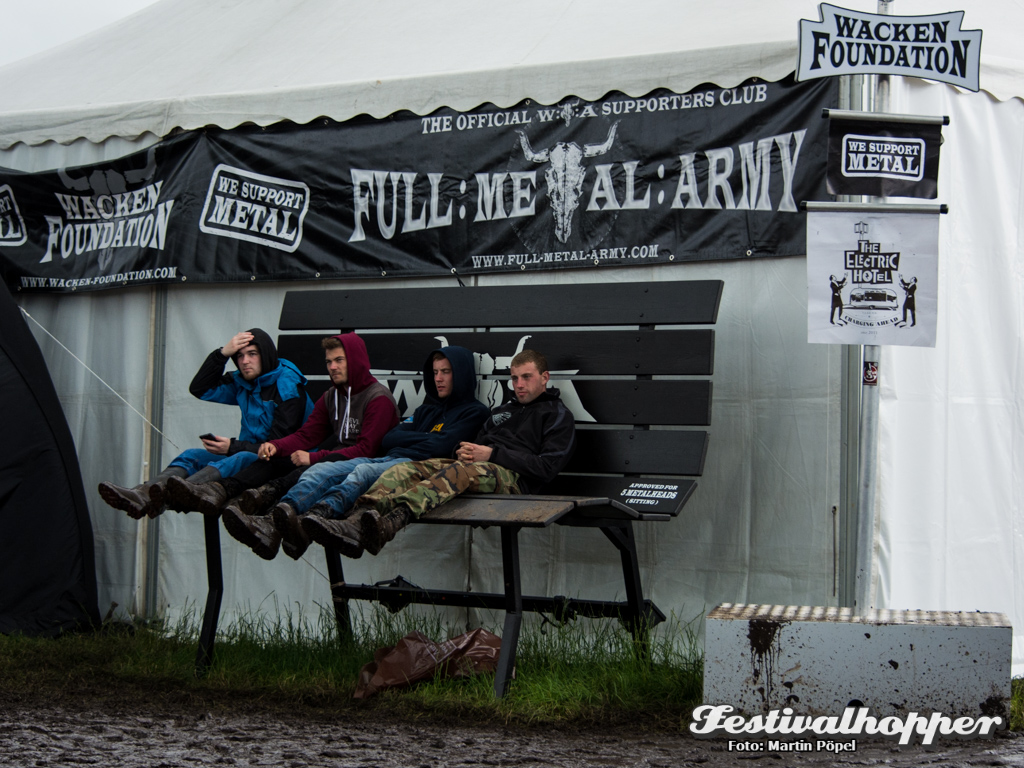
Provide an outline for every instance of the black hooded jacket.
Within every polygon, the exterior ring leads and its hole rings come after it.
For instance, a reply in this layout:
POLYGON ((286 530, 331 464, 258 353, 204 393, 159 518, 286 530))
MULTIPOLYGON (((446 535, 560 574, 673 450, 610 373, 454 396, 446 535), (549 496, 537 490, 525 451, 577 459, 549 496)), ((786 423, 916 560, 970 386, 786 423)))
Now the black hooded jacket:
POLYGON ((424 365, 423 379, 425 396, 424 401, 414 412, 412 417, 391 429, 383 439, 382 448, 388 456, 409 458, 415 460, 451 457, 460 442, 472 440, 488 414, 488 408, 476 399, 476 376, 472 353, 463 347, 449 346, 438 349, 448 360, 453 370, 453 392, 443 400, 439 398, 433 374, 433 352, 428 356, 424 365))
POLYGON ((520 474, 519 486, 522 493, 534 493, 553 480, 569 461, 576 446, 574 417, 562 402, 557 389, 549 387, 534 400, 524 405, 514 399, 495 408, 479 432, 475 442, 492 448, 491 462, 520 474))
POLYGON ((313 404, 305 391, 306 379, 291 362, 279 359, 276 347, 268 334, 258 327, 247 331, 253 335, 252 344, 258 347, 261 361, 261 374, 254 381, 246 381, 238 371, 224 372, 228 359, 218 348, 209 354, 191 382, 189 389, 192 395, 202 400, 239 406, 242 412, 240 433, 237 439, 233 437, 227 454, 231 455, 243 451, 257 452, 260 443, 292 433, 302 425, 313 409, 313 404))

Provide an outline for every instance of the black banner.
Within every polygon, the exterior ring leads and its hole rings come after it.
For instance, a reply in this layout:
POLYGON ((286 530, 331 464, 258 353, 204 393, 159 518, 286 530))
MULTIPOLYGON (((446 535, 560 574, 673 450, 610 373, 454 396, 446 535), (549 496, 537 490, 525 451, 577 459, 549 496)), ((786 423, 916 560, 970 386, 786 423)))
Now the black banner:
POLYGON ((485 273, 804 254, 805 231, 799 201, 824 198, 825 130, 821 109, 835 106, 836 86, 832 80, 795 84, 791 79, 778 83, 751 82, 728 90, 707 84, 684 95, 661 89, 638 99, 615 92, 594 103, 570 97, 554 107, 527 101, 506 110, 488 104, 467 112, 440 110, 427 117, 402 112, 383 119, 362 117, 339 123, 324 118, 308 124, 188 132, 128 157, 96 165, 36 174, 0 172, 0 261, 7 284, 19 290, 87 290, 157 282, 221 282, 485 273))
POLYGON ((899 196, 936 199, 941 135, 941 125, 833 119, 829 123, 828 192, 835 195, 899 196))

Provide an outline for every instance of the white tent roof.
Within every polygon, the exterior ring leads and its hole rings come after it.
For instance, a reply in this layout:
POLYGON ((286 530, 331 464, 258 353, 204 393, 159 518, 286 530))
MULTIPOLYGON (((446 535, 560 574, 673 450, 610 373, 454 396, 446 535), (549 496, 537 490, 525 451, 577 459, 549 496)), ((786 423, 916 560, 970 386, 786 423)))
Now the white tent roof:
MULTIPOLYGON (((98 143, 112 135, 128 138, 214 124, 229 128, 244 122, 270 124, 284 119, 304 123, 324 115, 341 121, 363 112, 380 117, 404 108, 424 115, 444 105, 465 111, 487 101, 506 107, 528 98, 551 104, 569 95, 595 100, 614 88, 636 96, 662 86, 681 92, 708 81, 727 88, 753 75, 776 81, 795 69, 798 19, 819 19, 817 3, 810 0, 724 0, 718 3, 683 0, 518 0, 514 3, 481 3, 476 0, 287 0, 163 0, 123 20, 64 45, 0 69, 0 149, 17 144, 68 143, 83 137, 98 143)), ((960 0, 955 7, 965 10, 964 28, 984 29, 981 86, 1002 100, 1024 95, 1024 66, 1015 33, 1024 28, 1024 6, 1010 0, 960 0)), ((896 0, 893 14, 920 15, 947 10, 929 0, 896 0)), ((847 0, 844 5, 875 12, 876 0, 847 0)))

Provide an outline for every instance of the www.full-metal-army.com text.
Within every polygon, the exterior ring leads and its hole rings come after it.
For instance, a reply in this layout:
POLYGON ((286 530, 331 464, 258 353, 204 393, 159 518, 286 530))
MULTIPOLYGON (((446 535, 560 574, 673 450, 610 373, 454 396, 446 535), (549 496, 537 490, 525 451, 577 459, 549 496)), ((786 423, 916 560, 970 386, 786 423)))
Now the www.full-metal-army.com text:
POLYGON ((655 244, 643 244, 630 246, 532 253, 484 254, 472 256, 472 269, 501 268, 519 266, 523 269, 538 266, 589 262, 596 266, 602 262, 617 262, 630 263, 635 260, 656 261, 674 261, 675 255, 655 244))
POLYGON ((871 715, 869 708, 847 708, 841 716, 824 716, 796 715, 793 709, 772 710, 766 714, 747 717, 733 713, 735 708, 728 705, 703 705, 694 710, 690 731, 698 737, 740 737, 729 741, 728 750, 755 753, 771 752, 856 751, 856 737, 872 737, 897 740, 901 746, 913 743, 929 746, 937 736, 964 739, 992 736, 994 731, 1005 726, 1001 716, 958 717, 954 718, 935 712, 925 715, 910 711, 905 717, 892 716, 878 717, 871 715))

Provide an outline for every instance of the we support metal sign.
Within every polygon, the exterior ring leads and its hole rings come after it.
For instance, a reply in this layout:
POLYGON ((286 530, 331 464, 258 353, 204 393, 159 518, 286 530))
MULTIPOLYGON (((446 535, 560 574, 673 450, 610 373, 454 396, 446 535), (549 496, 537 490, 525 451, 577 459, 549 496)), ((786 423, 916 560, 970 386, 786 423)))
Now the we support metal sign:
POLYGON ((979 72, 982 31, 961 29, 964 12, 960 11, 924 16, 895 16, 871 14, 822 3, 818 6, 822 21, 800 20, 797 80, 860 74, 884 74, 916 77, 949 83, 974 91, 979 91, 979 72))
POLYGON ((804 218, 797 201, 824 198, 827 124, 818 115, 837 100, 834 80, 800 84, 791 80, 775 83, 752 81, 729 89, 706 85, 684 95, 661 89, 636 98, 615 91, 594 102, 571 97, 551 106, 526 101, 506 109, 487 104, 467 113, 444 109, 426 117, 402 112, 380 120, 364 116, 340 124, 323 118, 302 127, 291 124, 184 133, 135 155, 97 165, 36 174, 0 173, 0 267, 8 284, 20 290, 89 290, 135 284, 190 281, 209 282, 474 274, 804 254, 804 218))
POLYGON ((869 213, 853 211, 807 213, 808 342, 816 343, 921 346, 934 347, 936 335, 938 262, 938 215, 914 213, 869 213))
POLYGON ((832 195, 901 196, 936 199, 942 126, 884 121, 831 119, 829 130, 828 190, 832 195))

